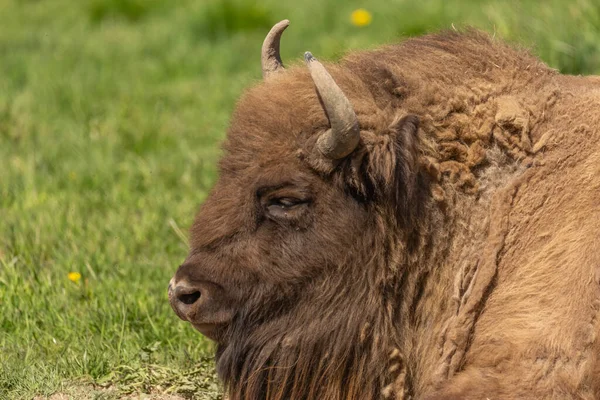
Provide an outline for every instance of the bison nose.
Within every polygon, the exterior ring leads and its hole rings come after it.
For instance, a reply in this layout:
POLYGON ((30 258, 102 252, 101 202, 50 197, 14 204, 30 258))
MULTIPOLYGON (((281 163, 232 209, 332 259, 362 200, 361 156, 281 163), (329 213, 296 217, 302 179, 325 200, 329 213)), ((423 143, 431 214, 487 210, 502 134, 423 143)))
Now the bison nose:
POLYGON ((186 278, 176 279, 177 275, 170 281, 168 291, 170 303, 174 311, 182 320, 190 322, 197 329, 208 337, 213 339, 217 337, 218 331, 223 329, 230 321, 233 315, 234 308, 229 295, 221 285, 208 281, 193 281, 186 278))
POLYGON ((184 320, 190 320, 193 316, 195 309, 194 304, 198 303, 202 295, 202 290, 201 285, 196 284, 196 285, 188 283, 187 281, 183 281, 176 283, 173 278, 169 284, 168 292, 171 305, 173 309, 180 318, 184 320))
POLYGON ((178 301, 186 305, 191 305, 195 303, 199 299, 201 295, 200 291, 194 288, 178 286, 175 289, 175 296, 178 301))

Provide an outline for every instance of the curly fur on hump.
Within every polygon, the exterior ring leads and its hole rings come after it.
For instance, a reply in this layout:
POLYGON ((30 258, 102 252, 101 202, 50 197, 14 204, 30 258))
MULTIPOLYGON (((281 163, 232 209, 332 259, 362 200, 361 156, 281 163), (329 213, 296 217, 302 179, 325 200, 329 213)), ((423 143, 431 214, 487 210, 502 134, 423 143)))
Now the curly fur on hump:
MULTIPOLYGON (((593 398, 600 395, 598 323, 600 262, 600 144, 600 80, 562 76, 523 50, 516 50, 477 31, 461 33, 451 31, 412 39, 376 50, 352 53, 337 64, 324 64, 355 108, 362 132, 359 147, 343 161, 326 161, 311 152, 319 133, 328 128, 328 121, 306 68, 295 66, 249 90, 236 107, 221 163, 221 185, 233 185, 240 192, 260 172, 271 177, 285 174, 280 165, 313 171, 318 190, 352 196, 357 215, 367 215, 370 221, 350 248, 328 244, 331 257, 340 261, 328 276, 297 276, 277 264, 278 274, 286 275, 287 283, 265 300, 258 288, 248 299, 227 332, 229 344, 218 351, 218 368, 232 399, 318 398, 322 399, 411 398, 593 398), (309 291, 299 284, 310 280, 309 291)), ((239 224, 240 214, 225 220, 234 193, 218 187, 199 215, 192 232, 192 252, 228 246, 238 236, 229 225, 239 224)), ((272 251, 252 250, 247 263, 272 251)), ((359 221, 348 220, 344 229, 353 230, 359 221)), ((322 240, 333 242, 333 233, 322 240)), ((333 226, 336 219, 323 219, 333 226)))
MULTIPOLYGON (((359 98, 353 99, 359 113, 364 101, 379 106, 382 113, 393 116, 394 110, 420 116, 422 161, 439 181, 442 175, 450 183, 471 192, 479 190, 479 174, 495 160, 489 149, 496 145, 513 160, 527 160, 533 151, 530 134, 531 127, 540 124, 558 97, 558 89, 549 81, 557 73, 524 51, 517 51, 476 31, 464 34, 451 31, 441 34, 412 39, 398 45, 389 46, 378 50, 350 55, 339 67, 359 77, 371 94, 372 99, 358 93, 359 98)), ((387 122, 369 109, 370 121, 360 125, 375 132, 385 132, 385 128, 374 124, 387 122)))

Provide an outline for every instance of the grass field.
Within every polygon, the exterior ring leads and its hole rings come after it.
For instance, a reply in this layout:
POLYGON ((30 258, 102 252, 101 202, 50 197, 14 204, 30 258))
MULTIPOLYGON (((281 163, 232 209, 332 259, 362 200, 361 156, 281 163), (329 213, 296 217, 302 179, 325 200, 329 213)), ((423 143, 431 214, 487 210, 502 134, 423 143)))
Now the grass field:
POLYGON ((292 22, 281 43, 285 63, 300 63, 302 51, 310 50, 321 59, 335 59, 349 50, 367 48, 438 29, 473 25, 530 48, 550 65, 566 73, 600 73, 600 6, 595 0, 545 1, 446 1, 373 0, 368 2, 312 0, 301 2, 233 0, 214 1, 200 0, 0 0, 0 399, 70 394, 75 397, 118 398, 129 393, 177 393, 199 399, 219 399, 219 390, 212 373, 211 344, 177 318, 167 303, 166 284, 187 252, 186 231, 216 177, 215 164, 231 110, 242 90, 260 79, 259 53, 262 39, 272 24, 286 17, 292 22), (372 24, 360 28, 349 23, 352 10, 365 7, 373 14, 372 24))

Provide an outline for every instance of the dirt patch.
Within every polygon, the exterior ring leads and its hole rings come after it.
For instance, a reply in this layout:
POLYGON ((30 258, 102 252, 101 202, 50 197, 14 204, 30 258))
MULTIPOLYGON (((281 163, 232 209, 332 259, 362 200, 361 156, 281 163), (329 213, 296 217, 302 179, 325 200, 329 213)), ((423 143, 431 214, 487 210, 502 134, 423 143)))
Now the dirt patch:
POLYGON ((181 395, 175 394, 153 393, 142 393, 122 394, 119 390, 111 388, 107 389, 97 388, 90 385, 88 386, 82 386, 72 387, 65 389, 61 392, 47 396, 39 395, 34 397, 33 400, 86 400, 90 399, 97 400, 111 400, 115 399, 134 400, 203 400, 222 399, 222 397, 216 396, 204 396, 200 394, 181 395))

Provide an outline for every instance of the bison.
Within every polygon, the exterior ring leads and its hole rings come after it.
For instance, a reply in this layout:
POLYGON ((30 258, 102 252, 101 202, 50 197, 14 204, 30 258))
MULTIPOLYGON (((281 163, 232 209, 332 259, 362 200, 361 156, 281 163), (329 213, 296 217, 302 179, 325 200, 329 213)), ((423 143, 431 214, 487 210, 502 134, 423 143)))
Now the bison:
POLYGON ((190 229, 190 253, 169 284, 170 303, 178 316, 217 343, 216 368, 230 399, 467 399, 600 398, 600 78, 560 75, 524 50, 513 48, 476 30, 444 32, 411 39, 375 50, 351 53, 339 63, 321 63, 307 52, 304 65, 285 69, 278 53, 281 34, 288 25, 287 19, 275 25, 264 41, 262 55, 263 82, 248 90, 235 108, 219 165, 220 176, 190 229))

